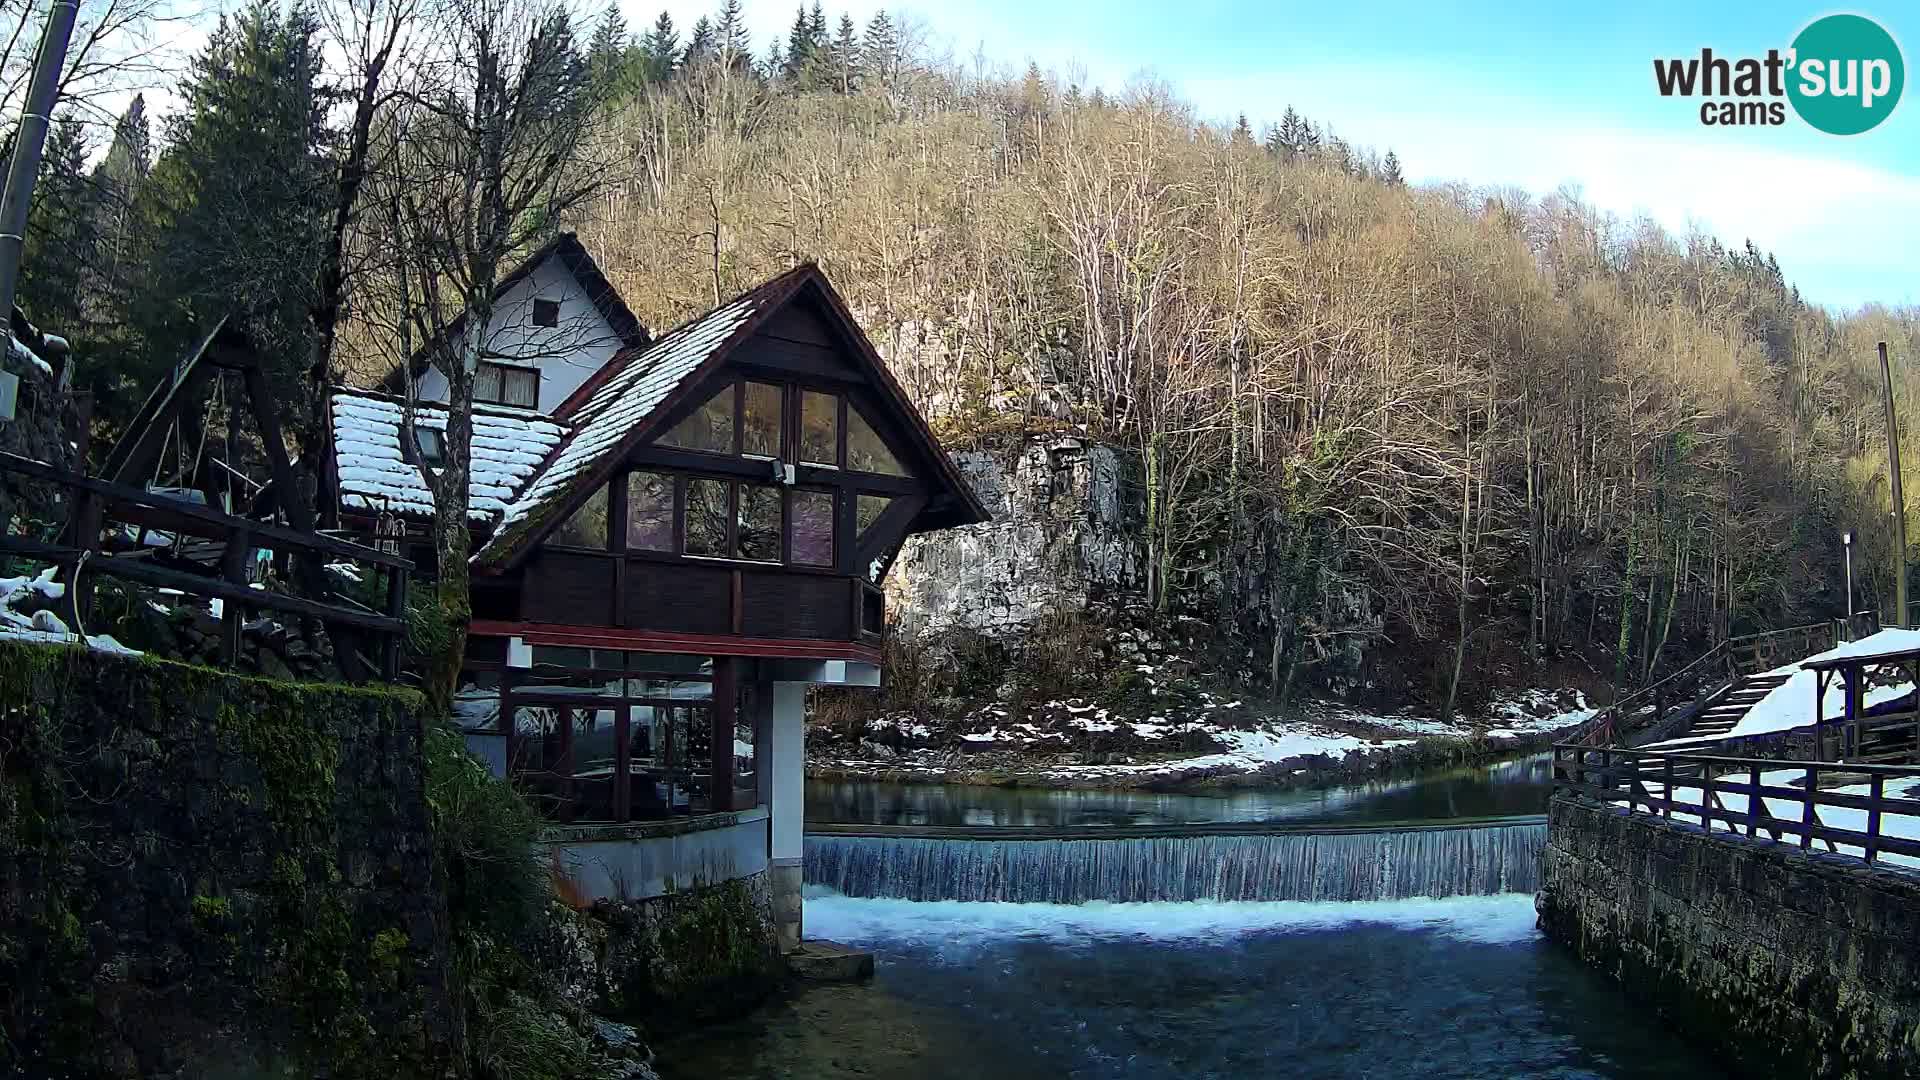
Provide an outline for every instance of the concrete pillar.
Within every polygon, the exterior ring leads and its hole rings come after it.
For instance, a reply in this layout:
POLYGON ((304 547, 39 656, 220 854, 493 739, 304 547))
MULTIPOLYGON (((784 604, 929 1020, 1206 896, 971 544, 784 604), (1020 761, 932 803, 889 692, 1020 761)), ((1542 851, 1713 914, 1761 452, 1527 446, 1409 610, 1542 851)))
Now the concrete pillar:
POLYGON ((802 929, 802 877, 804 814, 804 733, 806 684, 794 682, 771 682, 770 752, 767 759, 771 777, 769 890, 778 941, 783 951, 791 951, 799 946, 802 929))

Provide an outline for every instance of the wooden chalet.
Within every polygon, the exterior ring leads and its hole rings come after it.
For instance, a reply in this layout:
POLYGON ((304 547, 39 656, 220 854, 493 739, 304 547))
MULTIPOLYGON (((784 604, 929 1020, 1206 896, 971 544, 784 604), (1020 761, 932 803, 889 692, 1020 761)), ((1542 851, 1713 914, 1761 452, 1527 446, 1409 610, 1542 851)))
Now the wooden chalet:
MULTIPOLYGON (((655 338, 642 329, 570 237, 505 281, 479 384, 471 494, 475 543, 469 686, 462 696, 470 743, 548 799, 563 820, 612 822, 772 808, 774 861, 798 869, 801 690, 808 683, 877 684, 886 610, 881 581, 908 535, 985 521, 988 517, 823 273, 810 263, 780 275, 655 338), (605 358, 579 379, 579 351, 605 348, 605 358)), ((433 505, 418 471, 400 451, 401 401, 388 392, 340 389, 333 398, 332 496, 343 521, 370 532, 399 527, 420 543, 433 505)), ((417 449, 430 465, 443 453, 444 410, 430 400, 445 381, 415 365, 417 449)))

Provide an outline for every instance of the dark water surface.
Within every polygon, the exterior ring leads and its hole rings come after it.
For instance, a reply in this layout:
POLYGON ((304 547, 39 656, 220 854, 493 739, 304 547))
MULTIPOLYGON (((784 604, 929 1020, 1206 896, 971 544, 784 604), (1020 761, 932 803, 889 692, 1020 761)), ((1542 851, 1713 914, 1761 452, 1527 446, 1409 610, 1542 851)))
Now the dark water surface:
POLYGON ((806 815, 809 821, 960 826, 1039 826, 1177 824, 1204 822, 1292 821, 1364 822, 1543 813, 1551 788, 1551 754, 1540 754, 1485 766, 1457 769, 1411 778, 1324 789, 1264 789, 1224 790, 1216 794, 1166 794, 1135 790, 1072 790, 844 781, 808 781, 805 789, 806 815))
POLYGON ((1711 1060, 1685 1047, 1608 983, 1536 935, 1529 896, 1502 896, 1358 903, 1002 904, 809 897, 808 931, 876 950, 879 970, 871 985, 808 989, 741 1022, 658 1047, 665 1078, 823 1078, 860 1076, 883 1080, 1103 1080, 1289 1077, 1316 1078, 1709 1078, 1723 1075, 1711 1060))

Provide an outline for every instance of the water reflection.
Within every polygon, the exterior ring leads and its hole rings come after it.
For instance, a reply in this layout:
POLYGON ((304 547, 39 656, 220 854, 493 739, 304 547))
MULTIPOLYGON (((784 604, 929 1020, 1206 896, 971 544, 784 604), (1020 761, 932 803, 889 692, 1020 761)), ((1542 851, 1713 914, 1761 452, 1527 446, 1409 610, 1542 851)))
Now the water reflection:
POLYGON ((1323 789, 1245 789, 1206 794, 1174 794, 1132 790, 1067 790, 846 781, 808 781, 806 788, 806 816, 811 821, 852 823, 987 826, 1067 826, 1269 821, 1378 821, 1542 813, 1551 789, 1551 754, 1540 754, 1484 766, 1458 769, 1418 777, 1323 789))

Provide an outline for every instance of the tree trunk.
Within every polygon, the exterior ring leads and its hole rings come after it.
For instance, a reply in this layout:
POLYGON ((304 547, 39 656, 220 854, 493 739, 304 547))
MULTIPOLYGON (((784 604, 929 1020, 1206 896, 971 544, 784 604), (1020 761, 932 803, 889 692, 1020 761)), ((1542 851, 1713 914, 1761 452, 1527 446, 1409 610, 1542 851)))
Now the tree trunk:
POLYGON ((444 651, 429 660, 427 690, 430 707, 439 715, 449 715, 461 672, 471 616, 470 583, 469 480, 471 465, 473 383, 491 313, 492 273, 486 273, 465 307, 465 330, 458 362, 447 364, 449 385, 444 462, 436 474, 434 534, 439 615, 445 622, 444 651))

